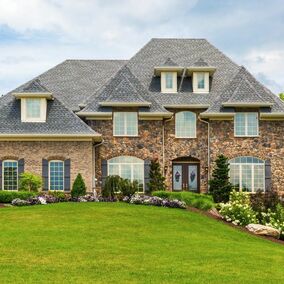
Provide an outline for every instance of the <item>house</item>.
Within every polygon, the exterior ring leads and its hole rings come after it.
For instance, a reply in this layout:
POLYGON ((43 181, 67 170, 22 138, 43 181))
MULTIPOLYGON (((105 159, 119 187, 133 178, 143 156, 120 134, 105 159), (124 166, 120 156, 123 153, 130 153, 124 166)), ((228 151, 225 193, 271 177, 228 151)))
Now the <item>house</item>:
POLYGON ((67 60, 12 91, 0 98, 0 186, 2 190, 17 190, 19 175, 25 170, 41 175, 44 181, 43 190, 60 190, 69 191, 77 173, 81 173, 89 190, 100 189, 106 176, 115 174, 140 182, 140 192, 147 191, 150 161, 155 157, 160 161, 169 190, 187 190, 206 193, 214 161, 219 154, 225 154, 230 160, 230 178, 235 187, 253 192, 259 189, 284 191, 284 149, 283 145, 284 121, 284 104, 280 99, 260 83, 243 67, 238 65, 204 39, 152 39, 129 60, 67 60))

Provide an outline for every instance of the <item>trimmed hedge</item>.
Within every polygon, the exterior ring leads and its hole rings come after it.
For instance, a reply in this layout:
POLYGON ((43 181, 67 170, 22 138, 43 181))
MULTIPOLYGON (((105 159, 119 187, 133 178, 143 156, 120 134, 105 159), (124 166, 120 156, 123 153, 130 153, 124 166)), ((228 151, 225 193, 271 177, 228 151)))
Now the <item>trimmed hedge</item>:
POLYGON ((31 197, 33 197, 37 195, 37 194, 33 192, 15 191, 7 191, 1 190, 0 193, 0 203, 11 203, 13 199, 20 198, 18 199, 26 200, 31 197))
POLYGON ((208 210, 214 207, 214 204, 212 196, 208 195, 195 193, 189 192, 178 192, 160 191, 156 191, 152 193, 153 196, 157 196, 163 198, 172 199, 176 199, 182 201, 184 201, 187 205, 188 206, 196 208, 203 210, 208 210))

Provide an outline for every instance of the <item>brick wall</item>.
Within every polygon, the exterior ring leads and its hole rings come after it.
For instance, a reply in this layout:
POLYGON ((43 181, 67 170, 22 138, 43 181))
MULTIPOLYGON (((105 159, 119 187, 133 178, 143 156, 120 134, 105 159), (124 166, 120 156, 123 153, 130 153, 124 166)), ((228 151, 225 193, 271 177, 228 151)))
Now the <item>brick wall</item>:
POLYGON ((9 159, 25 159, 25 170, 42 176, 42 159, 63 159, 61 160, 71 159, 71 186, 78 173, 81 173, 85 181, 88 191, 92 191, 92 142, 71 142, 67 141, 63 142, 40 141, 36 142, 22 142, 14 141, 10 142, 0 142, 0 160, 9 159))

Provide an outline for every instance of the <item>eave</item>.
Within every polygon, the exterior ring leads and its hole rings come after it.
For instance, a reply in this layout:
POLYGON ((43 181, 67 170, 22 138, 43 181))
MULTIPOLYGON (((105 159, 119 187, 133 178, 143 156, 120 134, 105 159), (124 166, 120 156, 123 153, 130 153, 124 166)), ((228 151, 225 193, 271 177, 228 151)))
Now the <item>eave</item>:
POLYGON ((239 108, 246 107, 272 107, 273 105, 273 103, 267 102, 254 102, 250 103, 238 102, 226 102, 222 103, 222 106, 227 107, 241 107, 239 108))
POLYGON ((40 98, 53 99, 52 93, 13 93, 13 94, 17 99, 26 98, 40 98))
POLYGON ((105 106, 120 107, 150 107, 151 105, 151 103, 149 102, 99 102, 100 107, 101 106, 105 106))
POLYGON ((280 120, 280 121, 284 120, 284 113, 260 113, 260 119, 263 120, 280 120))
POLYGON ((190 66, 192 67, 188 67, 186 68, 187 72, 187 75, 191 76, 193 72, 209 72, 210 77, 212 75, 213 75, 216 70, 216 67, 210 66, 190 66))
POLYGON ((211 105, 205 104, 174 104, 170 105, 164 105, 162 106, 166 108, 181 109, 187 108, 192 109, 206 109, 211 105))
POLYGON ((96 141, 98 142, 102 140, 102 135, 100 134, 38 134, 28 133, 26 134, 0 134, 0 141, 96 141))
POLYGON ((154 67, 154 75, 159 77, 160 75, 161 77, 161 72, 177 72, 178 76, 182 75, 184 68, 185 67, 177 66, 161 66, 159 67, 154 67))
POLYGON ((235 113, 229 112, 231 113, 227 112, 229 113, 200 113, 199 117, 200 116, 202 118, 207 118, 213 120, 233 120, 235 115, 235 113))

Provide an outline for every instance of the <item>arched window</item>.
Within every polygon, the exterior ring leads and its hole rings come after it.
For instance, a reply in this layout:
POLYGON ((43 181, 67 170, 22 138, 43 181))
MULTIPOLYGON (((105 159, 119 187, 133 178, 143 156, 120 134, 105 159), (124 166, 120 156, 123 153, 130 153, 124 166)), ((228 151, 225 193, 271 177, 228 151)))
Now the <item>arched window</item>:
POLYGON ((144 187, 144 161, 141 159, 135 157, 129 156, 119 156, 108 160, 108 175, 117 175, 123 178, 128 179, 132 181, 137 180, 139 183, 139 191, 143 193, 144 187))
POLYGON ((255 192, 259 190, 264 191, 265 189, 265 162, 262 160, 254 157, 246 156, 242 156, 244 157, 239 157, 229 160, 230 168, 230 180, 234 187, 238 190, 242 191, 255 192))
POLYGON ((176 113, 175 118, 175 136, 178 138, 196 138, 196 114, 193 112, 187 111, 184 111, 176 113))
POLYGON ((64 161, 58 160, 53 160, 49 161, 49 190, 64 190, 64 161))
POLYGON ((12 160, 4 160, 2 165, 3 169, 2 168, 3 182, 3 189, 6 190, 17 190, 18 188, 18 161, 12 160))

